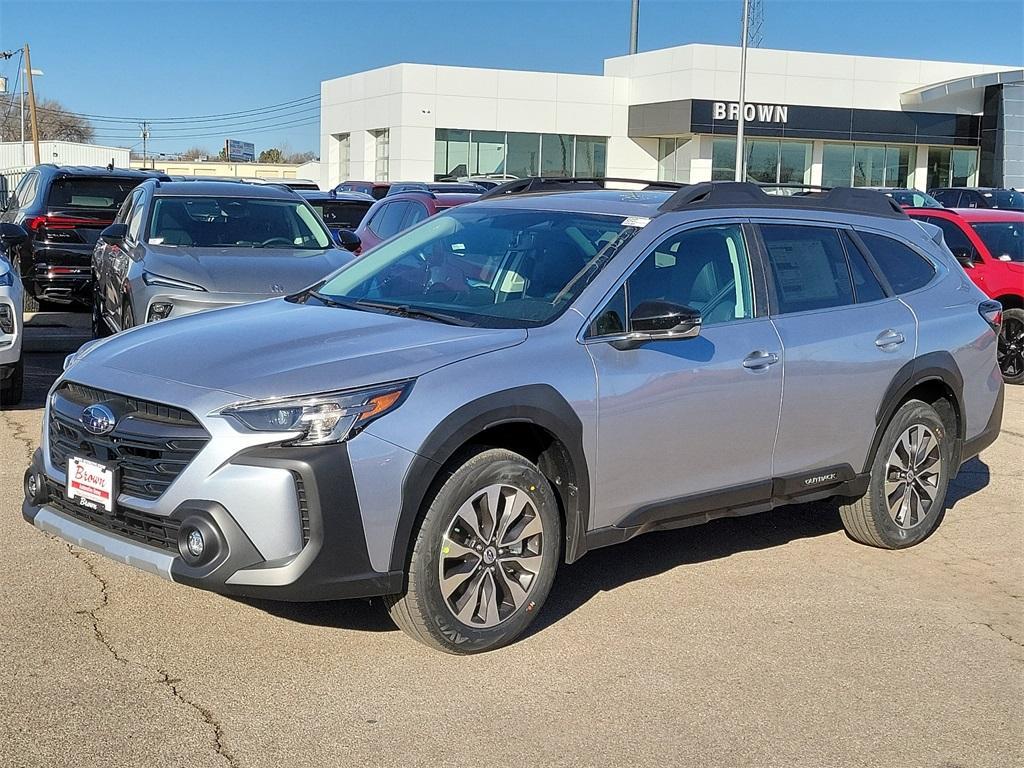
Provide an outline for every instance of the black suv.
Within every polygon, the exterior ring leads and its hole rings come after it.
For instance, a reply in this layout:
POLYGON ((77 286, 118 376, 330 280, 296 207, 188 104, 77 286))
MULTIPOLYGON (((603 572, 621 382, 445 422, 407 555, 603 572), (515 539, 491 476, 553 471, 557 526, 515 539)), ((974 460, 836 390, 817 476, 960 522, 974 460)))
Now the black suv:
POLYGON ((165 175, 152 172, 104 167, 64 166, 42 164, 31 169, 21 180, 0 216, 0 221, 20 224, 29 232, 30 239, 18 247, 13 260, 22 278, 26 293, 25 308, 30 311, 49 305, 76 305, 89 306, 92 295, 91 256, 100 231, 110 224, 129 193, 146 178, 168 179, 165 175))
POLYGON ((927 192, 947 208, 992 208, 1016 210, 1024 210, 1024 193, 1010 189, 979 187, 950 187, 932 189, 927 192))

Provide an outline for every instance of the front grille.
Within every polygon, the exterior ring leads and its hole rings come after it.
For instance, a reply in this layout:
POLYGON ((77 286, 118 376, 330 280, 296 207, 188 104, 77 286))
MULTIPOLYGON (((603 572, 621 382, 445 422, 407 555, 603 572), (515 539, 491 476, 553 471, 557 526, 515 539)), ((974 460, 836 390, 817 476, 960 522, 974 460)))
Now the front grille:
POLYGON ((65 490, 47 477, 48 504, 67 515, 93 526, 127 538, 172 552, 177 552, 179 521, 121 507, 115 507, 115 512, 111 514, 102 509, 96 510, 84 506, 66 498, 65 490))
POLYGON ((192 414, 180 409, 99 390, 71 382, 65 382, 55 392, 51 403, 49 426, 50 459, 53 465, 66 472, 68 457, 72 455, 117 465, 120 490, 128 495, 145 500, 157 500, 208 441, 210 436, 192 414), (116 427, 109 434, 98 436, 86 432, 79 418, 85 407, 99 403, 107 405, 117 417, 116 427))

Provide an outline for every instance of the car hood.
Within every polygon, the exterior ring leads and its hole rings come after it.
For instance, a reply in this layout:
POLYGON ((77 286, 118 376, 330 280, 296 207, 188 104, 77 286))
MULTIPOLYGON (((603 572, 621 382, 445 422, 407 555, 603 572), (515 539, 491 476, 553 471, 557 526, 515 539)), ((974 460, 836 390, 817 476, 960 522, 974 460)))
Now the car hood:
POLYGON ((134 373, 255 399, 325 392, 415 377, 462 359, 521 343, 527 336, 526 330, 470 328, 379 313, 296 303, 283 299, 274 299, 145 325, 106 339, 85 352, 69 374, 73 380, 80 364, 84 375, 96 367, 134 373))
POLYGON ((278 295, 296 292, 317 282, 353 259, 350 253, 337 249, 314 250, 255 248, 204 248, 156 246, 150 245, 145 258, 144 268, 148 272, 199 286, 210 292, 264 295, 278 295))

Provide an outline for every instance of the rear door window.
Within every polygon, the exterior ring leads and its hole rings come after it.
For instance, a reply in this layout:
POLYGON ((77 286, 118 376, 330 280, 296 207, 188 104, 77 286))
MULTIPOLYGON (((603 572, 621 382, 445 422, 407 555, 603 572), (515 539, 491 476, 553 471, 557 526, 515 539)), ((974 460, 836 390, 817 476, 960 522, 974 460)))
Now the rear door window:
POLYGON ((77 209, 110 211, 111 219, 134 188, 140 183, 140 179, 74 177, 58 178, 51 184, 47 202, 48 208, 52 210, 73 210, 77 209))
POLYGON ((416 202, 412 202, 408 204, 408 210, 402 225, 402 229, 407 229, 420 221, 424 220, 429 216, 429 212, 423 204, 416 202))
POLYGON ((374 231, 383 239, 389 238, 402 230, 402 223, 407 211, 408 203, 400 201, 387 204, 379 216, 375 217, 374 222, 374 231))
POLYGON ((836 307, 854 304, 855 300, 850 272, 838 230, 827 227, 781 224, 761 224, 760 228, 767 251, 771 274, 775 285, 776 301, 775 314, 785 314, 836 307))
POLYGON ((857 303, 865 303, 879 300, 886 297, 885 291, 860 250, 853 241, 848 232, 843 231, 843 239, 849 262, 857 303))
POLYGON ((908 246, 888 236, 866 232, 858 232, 861 238, 895 292, 901 294, 921 288, 929 282, 935 274, 935 270, 931 263, 908 246))

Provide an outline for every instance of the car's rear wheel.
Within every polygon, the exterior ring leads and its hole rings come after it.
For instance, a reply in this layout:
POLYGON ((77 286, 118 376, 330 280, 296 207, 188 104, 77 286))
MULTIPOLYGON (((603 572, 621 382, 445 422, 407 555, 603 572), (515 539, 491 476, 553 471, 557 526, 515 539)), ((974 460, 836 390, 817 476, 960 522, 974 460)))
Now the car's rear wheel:
POLYGON ((12 407, 20 403, 23 397, 24 367, 24 358, 22 357, 14 364, 9 376, 0 383, 0 406, 5 408, 12 407))
POLYGON ((997 355, 999 366, 1005 382, 1011 384, 1024 384, 1024 309, 1012 308, 1003 310, 1002 323, 999 334, 997 355))
POLYGON ((863 497, 840 505, 841 518, 848 535, 861 543, 889 549, 905 548, 921 542, 935 530, 943 517, 946 492, 951 472, 952 440, 941 418, 932 406, 919 400, 910 400, 898 409, 882 437, 872 465, 868 490, 863 497))
POLYGON ((126 296, 123 300, 124 302, 123 308, 121 313, 122 317, 121 330, 126 330, 135 326, 136 325, 134 313, 130 302, 126 296))
POLYGON ((468 457, 450 476, 429 504, 416 537, 408 571, 408 585, 405 593, 385 598, 392 618, 407 634, 433 648, 456 654, 467 654, 495 649, 516 639, 531 623, 548 595, 558 565, 561 542, 561 522, 556 499, 549 483, 536 466, 522 456, 503 449, 484 449, 468 457))

